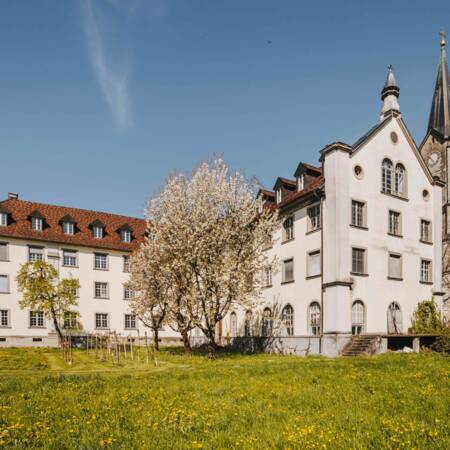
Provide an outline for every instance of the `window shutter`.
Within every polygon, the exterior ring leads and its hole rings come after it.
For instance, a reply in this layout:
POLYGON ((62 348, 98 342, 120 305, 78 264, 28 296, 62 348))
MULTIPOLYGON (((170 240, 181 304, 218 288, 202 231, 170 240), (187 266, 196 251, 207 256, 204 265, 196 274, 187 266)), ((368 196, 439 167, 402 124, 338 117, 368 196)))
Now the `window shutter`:
POLYGON ((308 276, 313 276, 320 275, 321 271, 321 267, 320 252, 309 253, 308 270, 308 276))
POLYGON ((398 255, 389 255, 389 276, 395 278, 401 278, 401 257, 398 255))
POLYGON ((9 292, 9 283, 8 276, 6 275, 0 275, 0 292, 5 293, 9 292))
POLYGON ((0 244, 0 260, 4 260, 3 261, 7 260, 7 244, 0 244))

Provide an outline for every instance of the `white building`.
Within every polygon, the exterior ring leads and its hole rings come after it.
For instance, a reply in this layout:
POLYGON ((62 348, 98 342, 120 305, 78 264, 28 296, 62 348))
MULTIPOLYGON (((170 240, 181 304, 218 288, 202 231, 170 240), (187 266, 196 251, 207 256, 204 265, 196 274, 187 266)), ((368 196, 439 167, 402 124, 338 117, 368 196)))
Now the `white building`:
MULTIPOLYGON (((352 145, 336 141, 320 150, 320 168, 300 163, 294 174, 295 179, 278 178, 272 191, 261 191, 268 205, 278 208, 284 225, 274 237, 268 255, 277 257, 280 267, 278 273, 267 272, 262 306, 266 305, 268 318, 275 301, 283 307, 284 336, 283 345, 301 353, 339 354, 354 334, 385 336, 391 334, 407 334, 417 302, 434 298, 441 309, 443 301, 442 276, 442 193, 444 182, 430 172, 403 120, 398 103, 399 89, 390 66, 381 97, 383 104, 379 123, 352 145)), ((235 311, 227 319, 224 333, 233 336, 245 334, 245 321, 251 312, 235 311)))
MULTIPOLYGON (((129 254, 142 242, 146 228, 146 220, 86 210, 35 203, 21 200, 14 194, 9 194, 9 199, 0 202, 0 345, 55 345, 57 341, 52 323, 39 311, 22 310, 19 306, 20 294, 17 290, 15 279, 20 266, 26 262, 41 259, 51 262, 58 270, 61 278, 73 277, 79 279, 78 306, 79 320, 75 324, 75 319, 68 313, 64 324, 66 328, 80 328, 85 331, 102 333, 110 331, 132 336, 150 331, 129 310, 129 299, 133 294, 123 286, 128 279, 127 266, 129 254)), ((166 339, 176 335, 168 330, 162 330, 160 337, 166 339)))

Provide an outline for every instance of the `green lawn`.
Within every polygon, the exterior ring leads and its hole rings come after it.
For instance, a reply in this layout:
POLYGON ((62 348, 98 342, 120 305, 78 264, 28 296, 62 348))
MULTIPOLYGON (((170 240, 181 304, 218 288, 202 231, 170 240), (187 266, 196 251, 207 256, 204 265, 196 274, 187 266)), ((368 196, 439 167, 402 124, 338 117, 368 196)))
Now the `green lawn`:
POLYGON ((429 353, 415 354, 391 354, 370 358, 342 359, 304 358, 267 355, 250 356, 222 355, 213 362, 199 355, 191 358, 165 352, 160 353, 157 368, 143 359, 139 361, 123 360, 119 366, 100 361, 82 351, 75 352, 73 366, 69 367, 62 361, 57 351, 41 349, 0 349, 0 447, 13 448, 89 449, 96 448, 206 448, 210 449, 233 448, 337 448, 341 449, 390 448, 450 448, 449 421, 450 391, 448 358, 429 353))

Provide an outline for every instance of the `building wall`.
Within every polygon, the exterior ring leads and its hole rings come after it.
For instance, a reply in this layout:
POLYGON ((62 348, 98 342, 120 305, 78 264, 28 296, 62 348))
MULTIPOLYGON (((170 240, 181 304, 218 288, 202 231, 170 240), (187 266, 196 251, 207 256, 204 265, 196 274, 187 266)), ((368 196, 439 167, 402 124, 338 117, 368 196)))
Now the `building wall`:
MULTIPOLYGON (((8 309, 10 313, 10 328, 0 327, 0 337, 25 336, 44 337, 53 332, 54 328, 52 322, 46 319, 44 328, 29 328, 29 310, 22 310, 19 306, 20 294, 17 290, 15 279, 21 265, 28 261, 29 246, 44 247, 45 261, 52 262, 59 271, 61 278, 75 277, 79 279, 80 283, 78 306, 73 309, 80 313, 80 321, 84 330, 88 332, 103 331, 95 329, 95 313, 109 313, 109 330, 124 334, 137 336, 137 330, 125 329, 125 314, 130 313, 129 300, 124 300, 124 284, 128 279, 129 275, 124 270, 124 258, 128 253, 118 251, 98 249, 62 244, 54 244, 1 237, 0 242, 8 242, 9 261, 0 261, 0 274, 9 275, 10 292, 6 294, 0 293, 0 309, 8 309), (78 267, 63 267, 63 250, 76 250, 78 254, 78 267), (94 298, 94 282, 107 282, 109 287, 109 299, 94 298), (108 254, 108 270, 94 269, 94 253, 108 254)), ((176 334, 166 327, 161 333, 161 338, 176 336, 176 334)), ((150 330, 137 320, 137 326, 142 336, 145 331, 150 334, 150 330)))

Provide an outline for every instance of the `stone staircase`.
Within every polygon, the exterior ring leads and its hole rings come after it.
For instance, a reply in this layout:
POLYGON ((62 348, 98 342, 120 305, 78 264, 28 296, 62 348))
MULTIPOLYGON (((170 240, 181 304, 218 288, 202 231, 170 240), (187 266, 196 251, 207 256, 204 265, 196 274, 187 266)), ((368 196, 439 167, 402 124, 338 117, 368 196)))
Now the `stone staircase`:
POLYGON ((352 337, 350 342, 346 345, 342 351, 341 356, 361 356, 374 354, 377 348, 377 344, 381 336, 375 335, 359 335, 352 337))

